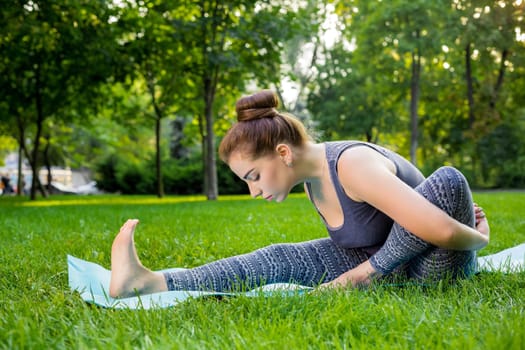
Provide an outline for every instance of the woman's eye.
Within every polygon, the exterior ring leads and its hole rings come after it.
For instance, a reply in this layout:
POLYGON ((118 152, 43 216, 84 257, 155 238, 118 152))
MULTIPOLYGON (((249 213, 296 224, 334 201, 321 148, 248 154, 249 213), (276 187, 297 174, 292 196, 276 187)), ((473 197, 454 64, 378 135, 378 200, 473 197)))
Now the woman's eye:
POLYGON ((258 181, 260 179, 260 175, 259 174, 255 176, 254 177, 252 181, 258 181))

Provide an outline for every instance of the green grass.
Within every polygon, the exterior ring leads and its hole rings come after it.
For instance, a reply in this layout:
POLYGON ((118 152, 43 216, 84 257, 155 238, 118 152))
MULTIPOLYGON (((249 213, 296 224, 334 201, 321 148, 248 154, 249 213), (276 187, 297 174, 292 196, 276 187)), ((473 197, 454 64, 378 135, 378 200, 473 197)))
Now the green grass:
MULTIPOLYGON (((246 197, 227 197, 215 202, 207 202, 201 197, 170 197, 160 200, 153 197, 107 196, 79 197, 58 197, 32 202, 15 198, 0 198, 0 348, 63 349, 222 349, 226 348, 285 349, 523 349, 525 342, 525 271, 509 274, 483 273, 471 279, 451 284, 443 283, 428 287, 417 286, 391 287, 382 285, 366 290, 352 290, 284 297, 280 296, 250 298, 196 299, 169 309, 153 310, 108 310, 84 303, 77 294, 68 290, 66 253, 109 267, 111 240, 127 217, 141 219, 135 240, 142 262, 153 269, 181 266, 190 267, 235 254, 244 253, 271 243, 300 241, 326 236, 326 232, 314 210, 303 195, 294 195, 282 204, 250 200, 246 197)), ((479 254, 486 255, 525 241, 524 192, 485 192, 475 194, 475 200, 484 207, 490 219, 492 231, 492 243, 479 254)))

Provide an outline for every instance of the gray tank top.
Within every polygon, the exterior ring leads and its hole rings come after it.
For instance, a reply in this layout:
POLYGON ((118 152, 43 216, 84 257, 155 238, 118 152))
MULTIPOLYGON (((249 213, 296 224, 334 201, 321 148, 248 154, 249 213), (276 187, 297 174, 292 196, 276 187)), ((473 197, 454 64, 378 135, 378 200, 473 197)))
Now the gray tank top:
MULTIPOLYGON (((339 180, 337 172, 337 163, 343 151, 354 146, 367 146, 377 151, 393 162, 396 167, 396 176, 413 188, 423 181, 424 177, 418 169, 404 158, 394 152, 374 144, 358 141, 325 142, 328 165, 332 182, 334 186, 343 212, 344 222, 340 227, 330 227, 320 213, 332 240, 339 245, 346 248, 364 248, 370 254, 375 253, 385 241, 393 224, 393 220, 377 209, 365 202, 356 202, 347 196, 339 180)), ((307 193, 311 193, 311 184, 306 182, 307 193)))

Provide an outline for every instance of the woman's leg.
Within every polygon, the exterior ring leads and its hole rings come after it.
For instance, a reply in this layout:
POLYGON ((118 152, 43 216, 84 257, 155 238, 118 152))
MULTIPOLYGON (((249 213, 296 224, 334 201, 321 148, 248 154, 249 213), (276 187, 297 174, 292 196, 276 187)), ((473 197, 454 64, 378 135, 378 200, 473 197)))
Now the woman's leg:
POLYGON ((150 271, 141 264, 134 247, 133 236, 138 220, 128 220, 122 227, 112 246, 110 296, 115 297, 123 297, 172 290, 203 290, 220 292, 254 288, 269 283, 296 283, 309 286, 315 286, 325 281, 329 281, 367 260, 369 256, 366 252, 360 249, 344 249, 334 244, 332 240, 328 238, 299 243, 281 244, 276 244, 245 254, 223 259, 192 269, 161 273, 150 271))
MULTIPOLYGON (((471 276, 476 270, 477 266, 476 251, 455 251, 438 248, 412 234, 395 222, 388 238, 382 248, 369 261, 375 269, 383 274, 389 274, 401 265, 408 263, 406 269, 409 277, 419 279, 438 279, 448 276, 453 278, 471 276)), ((427 199, 451 216, 464 224, 474 227, 475 218, 471 192, 465 177, 457 170, 451 167, 441 167, 414 189, 427 199)))
POLYGON ((368 254, 360 249, 344 249, 337 246, 331 239, 327 238, 298 243, 274 244, 250 253, 223 259, 192 269, 164 273, 169 290, 203 290, 222 291, 245 290, 272 283, 295 283, 308 286, 316 286, 323 282, 332 280, 343 273, 355 267, 369 258, 368 254))

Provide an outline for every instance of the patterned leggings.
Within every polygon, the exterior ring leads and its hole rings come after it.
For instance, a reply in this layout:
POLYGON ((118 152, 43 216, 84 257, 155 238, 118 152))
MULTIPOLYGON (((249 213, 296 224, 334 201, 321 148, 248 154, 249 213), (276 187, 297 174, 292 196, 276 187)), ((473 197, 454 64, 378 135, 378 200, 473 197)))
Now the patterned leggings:
MULTIPOLYGON (((252 288, 271 283, 295 283, 308 286, 314 286, 334 279, 368 259, 376 270, 385 274, 401 275, 418 280, 429 279, 438 279, 448 276, 455 278, 471 276, 476 270, 476 253, 472 251, 455 251, 438 248, 422 240, 395 223, 383 247, 371 257, 361 248, 343 248, 335 244, 331 239, 327 238, 298 243, 274 244, 250 253, 226 258, 196 268, 163 273, 169 290, 209 290, 218 292, 252 288)), ((466 180, 460 172, 450 167, 442 167, 435 172, 419 185, 415 190, 434 204, 459 221, 473 227, 475 220, 471 193, 466 180)))

